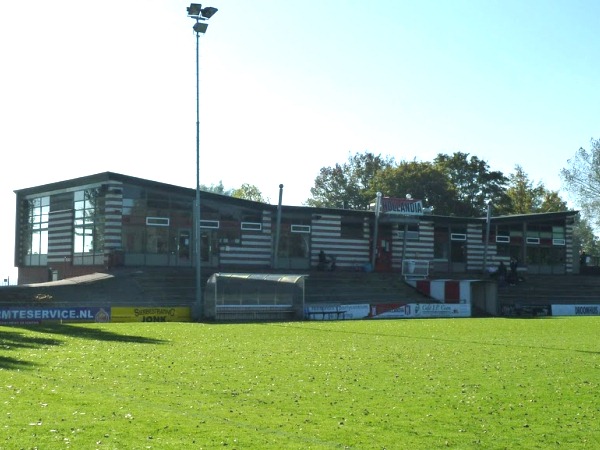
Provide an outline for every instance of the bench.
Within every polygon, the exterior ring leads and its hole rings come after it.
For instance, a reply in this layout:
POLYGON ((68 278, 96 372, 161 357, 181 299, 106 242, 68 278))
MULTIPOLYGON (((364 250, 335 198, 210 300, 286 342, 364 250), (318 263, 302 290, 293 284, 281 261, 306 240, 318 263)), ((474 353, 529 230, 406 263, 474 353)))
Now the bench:
POLYGON ((293 316, 295 312, 292 305, 216 305, 215 315, 217 320, 220 318, 230 320, 260 320, 289 319, 293 316))
POLYGON ((325 320, 326 315, 335 315, 336 319, 339 320, 341 315, 342 317, 347 311, 343 310, 339 310, 338 309, 334 310, 325 310, 311 311, 307 311, 307 314, 310 320, 311 317, 321 315, 321 320, 325 320))

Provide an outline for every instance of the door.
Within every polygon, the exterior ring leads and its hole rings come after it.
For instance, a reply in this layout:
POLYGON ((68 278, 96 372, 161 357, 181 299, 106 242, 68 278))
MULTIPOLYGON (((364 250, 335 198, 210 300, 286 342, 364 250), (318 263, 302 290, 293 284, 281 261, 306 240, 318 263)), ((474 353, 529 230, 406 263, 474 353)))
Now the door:
POLYGON ((191 233, 190 229, 182 229, 178 231, 177 251, 178 263, 186 265, 190 263, 191 247, 191 233))
POLYGON ((213 267, 218 266, 218 250, 217 231, 210 229, 202 229, 200 237, 201 256, 201 260, 202 266, 213 267))
POLYGON ((392 271, 392 229, 391 224, 380 224, 379 226, 376 250, 375 265, 375 271, 384 272, 392 271))

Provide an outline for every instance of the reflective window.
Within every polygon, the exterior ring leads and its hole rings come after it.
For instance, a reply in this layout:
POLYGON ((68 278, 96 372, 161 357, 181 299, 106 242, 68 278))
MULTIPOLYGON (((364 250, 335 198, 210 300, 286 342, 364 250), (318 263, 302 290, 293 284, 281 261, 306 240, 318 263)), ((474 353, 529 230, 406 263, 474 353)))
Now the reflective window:
MULTIPOLYGON (((103 221, 104 199, 99 189, 89 189, 85 190, 74 192, 74 224, 73 245, 75 254, 90 253, 98 252, 103 254, 104 242, 104 230, 103 221)), ((74 263, 85 263, 81 260, 74 258, 74 263)))
POLYGON ((25 204, 27 214, 27 231, 25 235, 24 250, 26 256, 24 263, 28 265, 45 265, 48 251, 48 224, 50 208, 50 197, 41 197, 28 200, 25 204))
POLYGON ((122 211, 122 246, 126 253, 133 254, 169 254, 189 257, 190 248, 189 244, 190 232, 193 228, 193 198, 176 194, 172 194, 124 184, 123 188, 122 211))

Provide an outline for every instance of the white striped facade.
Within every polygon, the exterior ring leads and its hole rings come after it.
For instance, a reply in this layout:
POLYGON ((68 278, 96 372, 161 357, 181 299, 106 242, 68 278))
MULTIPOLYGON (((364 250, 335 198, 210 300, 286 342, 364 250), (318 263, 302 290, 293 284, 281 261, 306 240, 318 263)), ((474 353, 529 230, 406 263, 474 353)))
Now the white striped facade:
POLYGON ((70 262, 72 257, 73 251, 73 209, 58 211, 49 213, 48 234, 48 256, 47 260, 49 265, 61 263, 70 262))
POLYGON ((104 250, 106 257, 113 251, 122 247, 122 217, 123 199, 121 183, 114 181, 107 186, 107 192, 105 196, 105 216, 104 239, 104 250))
MULTIPOLYGON (((484 231, 481 225, 477 224, 468 224, 467 229, 467 245, 466 249, 467 253, 467 261, 466 263, 467 271, 478 271, 482 270, 485 249, 484 238, 484 231)), ((490 251, 492 246, 488 246, 488 260, 490 260, 490 251)), ((495 251, 495 245, 494 247, 494 253, 495 251)))
POLYGON ((402 255, 406 259, 426 260, 431 261, 434 256, 434 224, 428 221, 424 221, 419 224, 418 239, 406 239, 406 248, 404 249, 405 242, 403 236, 403 225, 399 224, 398 232, 393 234, 392 249, 392 268, 399 271, 402 267, 402 255))
POLYGON ((341 228, 342 216, 338 214, 327 215, 326 214, 313 218, 311 226, 311 265, 316 266, 318 263, 318 255, 322 249, 327 255, 336 256, 336 265, 341 268, 358 268, 369 262, 370 256, 370 230, 368 217, 363 218, 363 234, 362 238, 342 238, 341 233, 341 228))
POLYGON ((565 231, 565 242, 566 246, 565 265, 565 272, 571 274, 574 270, 574 258, 579 256, 575 255, 573 250, 574 244, 573 234, 574 230, 574 225, 572 222, 566 224, 565 231))
POLYGON ((219 265, 241 266, 254 267, 270 267, 272 262, 273 235, 272 234, 272 215, 270 211, 263 211, 261 226, 261 231, 243 231, 240 240, 240 244, 223 246, 219 250, 219 265))
MULTIPOLYGON (((185 211, 185 219, 164 217, 163 223, 146 225, 166 227, 159 230, 164 242, 169 244, 160 251, 147 251, 146 236, 159 234, 144 227, 143 205, 134 217, 135 223, 124 221, 125 206, 124 192, 152 192, 161 197, 173 196, 191 204, 196 191, 116 174, 107 173, 18 191, 18 205, 32 198, 50 197, 51 209, 48 216, 47 255, 39 255, 35 261, 23 250, 34 236, 27 221, 28 212, 24 209, 20 215, 16 237, 19 270, 31 267, 32 278, 46 265, 53 268, 63 263, 80 266, 115 263, 119 249, 124 251, 124 264, 183 265, 178 250, 187 246, 181 240, 194 241, 192 215, 185 211), (100 194, 96 214, 94 245, 102 246, 96 254, 74 254, 75 219, 73 193, 86 189, 97 189, 100 194), (127 242, 123 233, 136 239, 127 242)), ((203 264, 214 269, 244 267, 255 269, 288 267, 295 269, 308 269, 317 267, 319 251, 335 257, 338 269, 361 269, 371 262, 374 233, 373 226, 376 221, 373 211, 354 211, 324 208, 282 207, 284 236, 290 255, 274 255, 278 210, 272 205, 237 199, 206 192, 204 196, 210 212, 207 217, 215 226, 201 231, 208 236, 210 254, 203 264), (252 217, 251 222, 261 222, 255 229, 242 228, 243 217, 252 217), (220 221, 221 216, 227 220, 226 228, 220 221)), ((481 272, 485 257, 490 265, 497 265, 500 260, 509 263, 506 248, 499 249, 503 256, 498 255, 498 246, 494 243, 485 244, 485 221, 480 219, 433 216, 406 216, 384 213, 379 219, 378 241, 385 241, 385 250, 375 269, 401 271, 404 260, 430 261, 443 270, 471 272, 481 272), (451 241, 453 230, 460 230, 457 234, 466 234, 466 240, 460 242, 466 253, 452 262, 452 249, 459 249, 451 241), (409 224, 408 233, 404 233, 405 222, 409 224), (437 235, 444 242, 434 242, 437 235)), ((565 252, 559 263, 550 268, 531 265, 533 270, 558 270, 570 273, 578 269, 572 221, 577 212, 549 215, 547 223, 565 227, 564 242, 565 252)), ((537 226, 546 222, 543 214, 531 216, 491 218, 506 227, 525 230, 529 222, 537 226)), ((186 266, 192 265, 196 259, 188 251, 184 257, 186 266)), ((526 257, 529 244, 519 249, 526 257)), ((177 211, 181 212, 181 203, 177 203, 177 211)), ((165 216, 170 214, 165 206, 165 216)))

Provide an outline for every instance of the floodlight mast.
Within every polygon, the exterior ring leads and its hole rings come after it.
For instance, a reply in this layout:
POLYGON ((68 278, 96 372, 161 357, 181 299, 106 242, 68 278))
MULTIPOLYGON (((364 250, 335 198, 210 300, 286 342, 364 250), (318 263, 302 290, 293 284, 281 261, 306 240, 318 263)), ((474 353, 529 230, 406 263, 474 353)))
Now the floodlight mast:
POLYGON ((199 74, 199 35, 206 32, 208 24, 202 22, 211 18, 217 12, 217 8, 211 7, 202 8, 201 4, 192 3, 187 9, 188 16, 196 20, 193 29, 196 35, 196 195, 194 213, 194 239, 195 245, 196 287, 196 295, 195 306, 193 309, 193 315, 195 320, 202 320, 204 316, 204 309, 202 292, 201 271, 202 258, 201 253, 201 213, 200 190, 200 118, 199 99, 200 95, 199 74))

